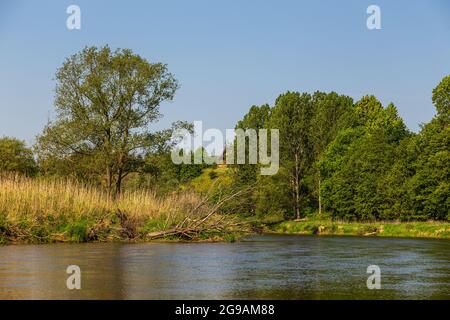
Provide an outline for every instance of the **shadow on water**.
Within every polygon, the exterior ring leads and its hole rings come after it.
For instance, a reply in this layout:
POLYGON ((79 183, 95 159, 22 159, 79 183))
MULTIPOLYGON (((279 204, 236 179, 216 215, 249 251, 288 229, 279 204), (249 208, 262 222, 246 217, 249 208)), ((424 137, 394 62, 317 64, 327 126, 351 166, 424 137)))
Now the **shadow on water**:
POLYGON ((0 299, 220 299, 450 299, 450 241, 444 240, 325 237, 264 235, 250 238, 238 243, 202 243, 180 244, 173 243, 123 244, 114 243, 98 244, 60 244, 36 246, 0 246, 0 299), (79 265, 82 273, 81 290, 68 290, 66 286, 66 268, 70 265, 79 265), (366 270, 369 265, 378 265, 381 269, 381 290, 368 290, 366 284, 367 276, 366 270))

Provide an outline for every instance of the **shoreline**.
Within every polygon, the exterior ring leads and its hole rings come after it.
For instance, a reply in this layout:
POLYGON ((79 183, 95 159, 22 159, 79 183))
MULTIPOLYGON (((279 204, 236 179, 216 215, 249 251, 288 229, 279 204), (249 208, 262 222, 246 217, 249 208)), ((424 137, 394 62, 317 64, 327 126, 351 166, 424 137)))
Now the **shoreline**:
POLYGON ((125 238, 121 239, 116 236, 106 237, 101 240, 93 240, 79 241, 72 239, 51 238, 41 239, 5 239, 0 233, 0 239, 5 240, 0 242, 0 246, 9 245, 70 244, 97 243, 122 243, 126 244, 149 243, 229 243, 238 242, 247 236, 266 234, 271 235, 296 235, 319 236, 360 237, 403 238, 414 239, 441 239, 450 240, 450 222, 391 222, 387 221, 373 222, 349 222, 325 220, 305 220, 303 221, 284 221, 269 225, 263 225, 259 228, 259 232, 255 232, 224 234, 216 234, 209 238, 200 238, 189 240, 176 238, 158 239, 144 239, 146 238, 129 239, 125 238))
POLYGON ((349 222, 326 220, 307 220, 303 221, 284 221, 265 228, 265 232, 275 234, 298 235, 337 236, 381 237, 386 238, 408 238, 445 239, 450 239, 450 222, 431 221, 427 222, 394 222, 390 221, 370 222, 349 222))

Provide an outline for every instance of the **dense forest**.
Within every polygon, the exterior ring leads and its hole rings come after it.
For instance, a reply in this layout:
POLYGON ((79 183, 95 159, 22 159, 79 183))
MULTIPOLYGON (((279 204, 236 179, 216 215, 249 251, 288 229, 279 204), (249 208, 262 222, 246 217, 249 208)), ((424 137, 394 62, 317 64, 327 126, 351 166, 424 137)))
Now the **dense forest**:
POLYGON ((313 94, 290 92, 280 95, 273 106, 253 106, 237 126, 243 128, 280 128, 281 169, 278 175, 273 177, 259 176, 253 166, 236 166, 236 183, 243 185, 255 183, 255 189, 247 204, 247 211, 259 214, 280 211, 286 215, 300 217, 305 214, 316 212, 328 212, 335 218, 350 220, 425 220, 430 219, 445 220, 450 218, 450 140, 449 117, 450 95, 450 76, 446 76, 434 90, 432 97, 437 113, 429 123, 422 125, 420 133, 414 133, 407 129, 396 108, 392 103, 384 108, 376 96, 365 96, 355 103, 350 97, 333 92, 329 93, 317 92, 313 94))
MULTIPOLYGON (((287 219, 300 219, 313 215, 326 215, 332 218, 350 221, 397 220, 401 221, 450 220, 450 76, 445 77, 432 92, 432 100, 436 109, 436 115, 430 122, 422 125, 419 133, 409 131, 393 103, 384 107, 374 95, 367 95, 355 102, 351 97, 333 92, 316 92, 312 93, 288 92, 281 94, 272 105, 252 106, 235 127, 242 129, 280 129, 280 170, 273 176, 260 176, 259 165, 234 165, 222 166, 202 164, 172 164, 170 152, 177 142, 170 138, 177 128, 193 129, 188 122, 175 122, 171 128, 156 132, 150 128, 161 116, 159 107, 162 102, 172 100, 179 85, 173 75, 169 73, 166 65, 149 62, 127 49, 113 51, 108 47, 90 47, 68 58, 56 74, 55 119, 48 123, 32 148, 28 148, 23 141, 7 137, 0 139, 0 173, 16 173, 36 180, 65 178, 103 190, 112 199, 119 198, 125 192, 139 190, 151 191, 154 195, 167 197, 187 190, 208 195, 208 201, 220 202, 222 212, 261 218, 268 215, 277 215, 287 219)), ((203 149, 194 151, 206 153, 203 149)))

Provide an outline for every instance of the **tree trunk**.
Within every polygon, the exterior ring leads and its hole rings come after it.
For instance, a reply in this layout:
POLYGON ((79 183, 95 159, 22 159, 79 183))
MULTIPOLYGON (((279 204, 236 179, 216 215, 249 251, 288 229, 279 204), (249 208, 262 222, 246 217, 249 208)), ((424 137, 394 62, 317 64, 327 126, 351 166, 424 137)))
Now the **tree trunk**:
MULTIPOLYGON (((128 123, 125 127, 124 133, 121 150, 119 154, 118 163, 118 172, 115 190, 115 197, 119 196, 121 192, 121 189, 122 181, 124 177, 124 170, 125 162, 127 155, 127 151, 125 151, 128 144, 128 140, 130 132, 129 133, 129 128, 128 123)), ((131 110, 131 105, 130 108, 131 110)))
MULTIPOLYGON (((110 197, 112 192, 113 179, 113 175, 110 162, 109 159, 109 154, 110 152, 108 152, 108 158, 106 168, 107 189, 108 196, 110 197)), ((110 151, 111 139, 111 128, 107 127, 109 128, 106 128, 106 136, 104 139, 104 143, 106 146, 106 150, 110 151)))
POLYGON ((123 170, 120 168, 119 167, 118 174, 115 187, 115 191, 114 193, 115 197, 117 197, 119 196, 121 192, 121 188, 123 176, 123 170))
POLYGON ((112 172, 110 166, 108 165, 106 169, 107 188, 108 195, 110 196, 112 191, 112 172))
POLYGON ((296 219, 299 220, 300 218, 300 195, 299 176, 299 169, 298 158, 298 154, 295 154, 295 203, 296 219))
POLYGON ((299 184, 297 180, 296 183, 296 202, 295 206, 296 210, 296 219, 299 220, 300 218, 300 208, 299 201, 300 203, 299 188, 299 184))
POLYGON ((318 189, 318 193, 319 209, 319 216, 323 215, 322 214, 322 210, 321 197, 321 181, 320 172, 319 174, 318 189))

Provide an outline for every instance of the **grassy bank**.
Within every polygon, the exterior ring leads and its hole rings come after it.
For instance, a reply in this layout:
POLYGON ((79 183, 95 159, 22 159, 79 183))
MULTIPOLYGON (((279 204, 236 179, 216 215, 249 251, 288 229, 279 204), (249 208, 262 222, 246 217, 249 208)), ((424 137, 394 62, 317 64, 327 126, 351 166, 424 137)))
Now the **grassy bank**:
POLYGON ((450 222, 438 222, 434 221, 426 222, 372 222, 368 223, 356 222, 342 222, 323 219, 313 219, 304 221, 285 221, 271 226, 266 229, 270 232, 288 234, 323 235, 358 236, 398 237, 412 237, 435 238, 450 239, 450 222))
POLYGON ((192 241, 233 241, 246 230, 243 225, 254 225, 254 230, 288 234, 381 236, 386 237, 409 237, 450 238, 450 222, 377 222, 373 223, 341 222, 324 219, 311 218, 304 221, 280 221, 279 217, 267 216, 261 219, 236 217, 220 214, 220 204, 214 204, 197 194, 186 191, 161 198, 151 191, 124 192, 119 198, 113 199, 100 189, 65 180, 32 179, 16 176, 0 176, 0 244, 15 243, 33 243, 115 241, 187 240, 192 241))
POLYGON ((100 189, 65 180, 32 179, 15 176, 0 177, 0 244, 19 242, 20 243, 81 242, 96 241, 145 241, 157 239, 176 240, 234 240, 234 225, 229 218, 218 213, 218 207, 195 194, 186 192, 160 197, 149 191, 126 192, 114 200, 100 189))

